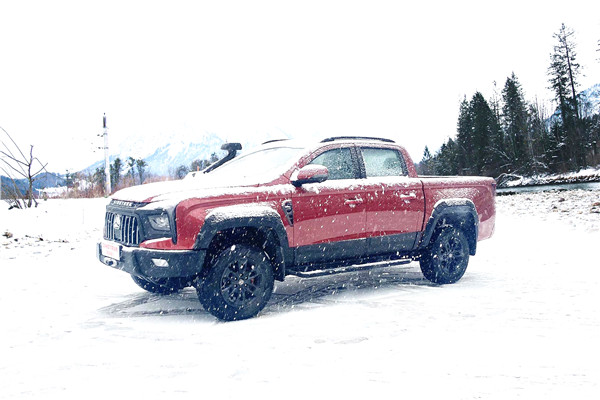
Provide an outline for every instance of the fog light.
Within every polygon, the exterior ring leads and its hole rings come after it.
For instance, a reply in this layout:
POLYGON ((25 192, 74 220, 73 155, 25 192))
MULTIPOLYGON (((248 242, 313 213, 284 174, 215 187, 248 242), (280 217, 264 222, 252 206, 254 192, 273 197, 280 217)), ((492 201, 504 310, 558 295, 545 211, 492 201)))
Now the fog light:
POLYGON ((157 259, 153 258, 152 261, 153 262, 155 266, 160 267, 168 267, 169 265, 167 260, 161 259, 157 259))

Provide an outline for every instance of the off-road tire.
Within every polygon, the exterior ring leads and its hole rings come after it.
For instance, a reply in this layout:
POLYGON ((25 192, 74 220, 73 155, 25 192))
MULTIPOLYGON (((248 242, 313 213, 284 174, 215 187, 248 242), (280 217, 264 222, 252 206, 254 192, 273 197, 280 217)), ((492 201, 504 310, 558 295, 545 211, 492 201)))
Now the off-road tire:
POLYGON ((469 244, 466 236, 461 230, 448 226, 440 229, 435 233, 431 243, 427 250, 422 256, 420 260, 420 264, 421 270, 425 278, 434 283, 441 284, 447 284, 454 283, 461 279, 465 272, 469 261, 469 244))
POLYGON ((196 288, 198 297, 205 310, 221 320, 228 321, 246 319, 256 316, 264 307, 270 298, 274 287, 274 277, 273 268, 265 252, 253 246, 237 244, 222 250, 216 257, 212 257, 205 276, 196 280, 196 288))
POLYGON ((190 279, 186 278, 159 278, 151 281, 146 279, 131 275, 132 279, 138 286, 147 291, 152 293, 159 294, 169 294, 178 292, 183 289, 191 285, 190 279))

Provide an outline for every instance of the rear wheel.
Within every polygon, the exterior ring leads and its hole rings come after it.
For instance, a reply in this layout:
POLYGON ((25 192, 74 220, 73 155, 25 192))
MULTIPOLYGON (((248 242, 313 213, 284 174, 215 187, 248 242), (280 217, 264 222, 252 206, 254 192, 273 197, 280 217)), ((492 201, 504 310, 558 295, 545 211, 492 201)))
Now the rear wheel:
POLYGON ((234 245, 222 251, 210 262, 206 276, 202 279, 198 278, 196 288, 200 302, 206 310, 219 319, 228 321, 245 319, 256 316, 264 307, 270 298, 274 287, 274 276, 272 266, 265 252, 251 246, 241 245, 234 245))
POLYGON ((190 279, 186 278, 159 278, 151 280, 142 278, 132 275, 132 279, 138 286, 147 291, 152 293, 161 294, 168 294, 175 293, 189 286, 190 286, 190 279))
POLYGON ((425 278, 432 282, 440 284, 447 284, 456 282, 461 279, 465 272, 468 264, 469 256, 469 246, 467 238, 463 232, 450 226, 440 229, 435 235, 427 253, 423 255, 420 261, 420 267, 425 278))

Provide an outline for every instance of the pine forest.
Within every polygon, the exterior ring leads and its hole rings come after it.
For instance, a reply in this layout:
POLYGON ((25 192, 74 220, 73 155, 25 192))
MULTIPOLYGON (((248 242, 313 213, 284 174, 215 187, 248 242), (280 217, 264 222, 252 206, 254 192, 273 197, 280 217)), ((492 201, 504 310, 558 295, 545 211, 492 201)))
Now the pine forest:
POLYGON ((480 92, 476 92, 469 100, 466 96, 460 104, 456 137, 448 139, 433 156, 427 146, 418 168, 423 175, 486 175, 502 180, 503 176, 564 173, 600 164, 599 146, 600 138, 600 116, 585 96, 578 92, 578 79, 581 75, 581 67, 578 63, 573 31, 563 24, 558 32, 554 34, 555 43, 547 71, 548 85, 554 96, 552 108, 556 110, 550 115, 544 106, 537 101, 531 102, 526 101, 518 78, 514 73, 507 78, 500 93, 487 100, 480 92))

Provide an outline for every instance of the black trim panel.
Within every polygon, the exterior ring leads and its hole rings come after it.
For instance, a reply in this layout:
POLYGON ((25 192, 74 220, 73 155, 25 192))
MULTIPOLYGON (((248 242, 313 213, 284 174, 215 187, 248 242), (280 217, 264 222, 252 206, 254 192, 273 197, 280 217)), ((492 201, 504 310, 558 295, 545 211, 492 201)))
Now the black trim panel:
POLYGON ((101 243, 98 243, 96 247, 97 258, 104 264, 111 267, 142 278, 159 278, 192 277, 202 272, 206 251, 178 251, 156 250, 123 246, 120 249, 120 260, 114 260, 101 254, 101 243), (169 267, 157 267, 151 259, 161 259, 168 262, 169 267))
MULTIPOLYGON (((206 250, 210 247, 211 242, 218 232, 236 228, 253 228, 265 233, 268 237, 270 231, 276 237, 279 244, 275 256, 276 271, 276 276, 282 278, 285 274, 285 269, 293 265, 294 258, 294 254, 288 243, 288 238, 280 216, 275 210, 264 207, 256 210, 256 216, 233 216, 225 211, 222 213, 217 209, 206 218, 198 235, 194 247, 197 250, 206 250)), ((250 211, 250 207, 245 207, 245 212, 250 211)))
POLYGON ((355 258, 360 258, 365 255, 367 242, 366 239, 351 240, 323 243, 312 245, 300 246, 295 249, 295 264, 300 265, 316 263, 323 263, 355 258))
POLYGON ((475 207, 472 201, 467 201, 463 204, 452 204, 452 198, 446 201, 442 201, 437 205, 427 223, 418 247, 421 249, 427 248, 436 228, 440 222, 454 225, 464 231, 469 241, 470 255, 475 255, 477 245, 479 218, 475 207), (472 218, 473 224, 467 224, 468 217, 472 218))
POLYGON ((414 232, 410 233, 396 234, 369 238, 368 241, 367 251, 369 256, 391 254, 399 253, 397 254, 409 253, 414 249, 416 240, 420 232, 414 232))
POLYGON ((295 249, 295 264, 299 265, 329 263, 339 261, 355 259, 369 259, 373 257, 381 257, 385 258, 389 255, 402 256, 406 256, 410 255, 415 246, 419 232, 399 234, 352 240, 324 243, 313 245, 301 246, 295 249))

